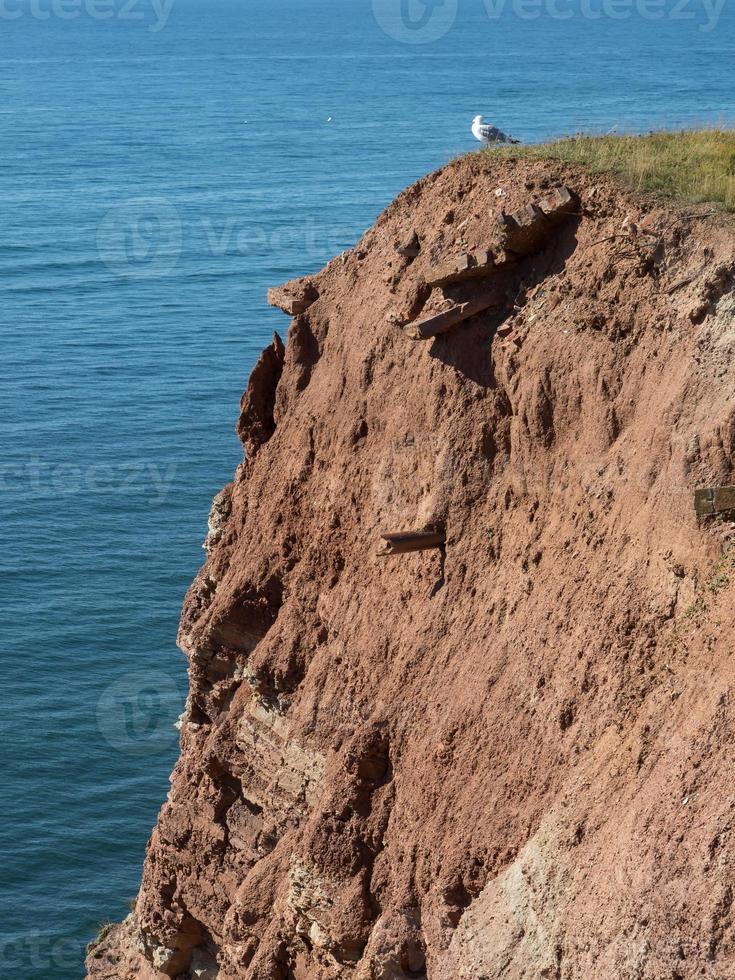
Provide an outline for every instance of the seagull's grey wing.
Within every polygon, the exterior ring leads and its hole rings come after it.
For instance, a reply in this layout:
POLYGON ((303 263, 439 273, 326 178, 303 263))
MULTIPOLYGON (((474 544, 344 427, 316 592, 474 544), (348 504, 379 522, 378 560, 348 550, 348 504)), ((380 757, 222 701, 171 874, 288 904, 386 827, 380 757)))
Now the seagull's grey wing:
POLYGON ((492 141, 504 141, 506 138, 505 134, 495 127, 490 125, 480 125, 478 128, 479 132, 483 138, 492 141))

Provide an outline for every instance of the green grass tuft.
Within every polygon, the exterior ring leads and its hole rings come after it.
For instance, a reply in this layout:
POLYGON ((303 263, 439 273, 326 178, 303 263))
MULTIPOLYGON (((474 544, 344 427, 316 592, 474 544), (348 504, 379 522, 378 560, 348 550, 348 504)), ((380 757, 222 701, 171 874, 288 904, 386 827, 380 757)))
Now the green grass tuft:
POLYGON ((114 923, 107 922, 100 925, 99 928, 98 933, 95 939, 88 943, 87 948, 87 953, 90 954, 107 938, 114 927, 114 923))
POLYGON ((537 159, 552 159, 582 166, 594 173, 608 173, 616 175, 635 190, 656 193, 670 199, 688 203, 712 203, 728 211, 735 211, 735 131, 712 129, 680 132, 657 132, 636 136, 576 136, 544 144, 525 146, 508 146, 484 151, 498 156, 537 159))
POLYGON ((716 595, 728 586, 730 582, 732 574, 735 570, 735 548, 729 547, 715 565, 710 579, 707 585, 707 591, 714 595, 716 595))

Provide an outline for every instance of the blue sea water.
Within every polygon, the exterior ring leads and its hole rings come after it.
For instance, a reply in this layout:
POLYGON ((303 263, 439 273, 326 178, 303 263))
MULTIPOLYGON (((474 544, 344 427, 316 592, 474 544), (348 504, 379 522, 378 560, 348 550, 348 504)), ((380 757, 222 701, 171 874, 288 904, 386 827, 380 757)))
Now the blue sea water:
POLYGON ((84 947, 101 921, 122 919, 138 884, 144 849, 178 751, 174 723, 185 699, 185 662, 174 646, 180 602, 200 563, 209 502, 242 457, 233 429, 241 392, 258 352, 287 319, 264 304, 267 286, 314 269, 354 241, 402 187, 472 146, 468 122, 477 111, 527 141, 570 132, 732 122, 735 117, 735 0, 392 0, 1 0, 0 5, 0 333, 0 468, 3 707, 1 718, 4 805, 0 827, 0 973, 26 980, 79 980, 84 947))

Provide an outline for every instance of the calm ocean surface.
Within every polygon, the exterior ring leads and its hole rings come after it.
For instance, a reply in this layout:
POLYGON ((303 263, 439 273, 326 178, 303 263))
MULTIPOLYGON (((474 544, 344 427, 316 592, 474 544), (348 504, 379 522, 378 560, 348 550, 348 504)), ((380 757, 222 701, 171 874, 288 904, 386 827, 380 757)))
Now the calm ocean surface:
POLYGON ((185 661, 174 646, 180 602, 200 563, 208 506, 242 456, 233 428, 241 392, 259 350, 288 320, 264 305, 267 286, 314 269, 354 241, 401 188, 473 145, 468 124, 477 111, 527 141, 570 132, 723 122, 735 120, 735 0, 720 5, 668 0, 515 0, 431 0, 173 0, 4 0, 0 5, 0 156, 2 163, 0 246, 0 397, 4 710, 1 719, 4 806, 0 832, 0 973, 24 980, 80 980, 83 946, 103 920, 123 918, 136 889, 144 850, 178 750, 174 725, 185 697, 185 661))

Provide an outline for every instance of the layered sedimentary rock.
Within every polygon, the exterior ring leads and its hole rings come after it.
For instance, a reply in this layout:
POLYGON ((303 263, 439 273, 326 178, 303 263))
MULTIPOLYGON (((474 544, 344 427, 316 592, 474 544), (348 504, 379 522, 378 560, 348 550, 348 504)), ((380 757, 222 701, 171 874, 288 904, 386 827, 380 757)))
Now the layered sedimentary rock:
POLYGON ((205 564, 186 597, 179 638, 190 667, 190 693, 181 725, 181 755, 148 850, 136 909, 89 956, 93 980, 188 978, 228 980, 539 980, 720 980, 733 975, 734 685, 732 529, 726 513, 697 520, 695 490, 735 484, 735 249, 729 219, 658 206, 580 172, 539 162, 502 162, 478 155, 434 173, 401 195, 354 248, 313 278, 309 304, 262 355, 245 394, 238 428, 247 456, 212 510, 205 564), (463 254, 503 251, 499 204, 511 215, 545 199, 558 185, 572 188, 579 206, 499 275, 431 286, 432 272, 463 254), (493 305, 421 345, 411 339, 411 324, 488 288, 493 305), (442 547, 376 558, 383 531, 440 529, 442 547))

